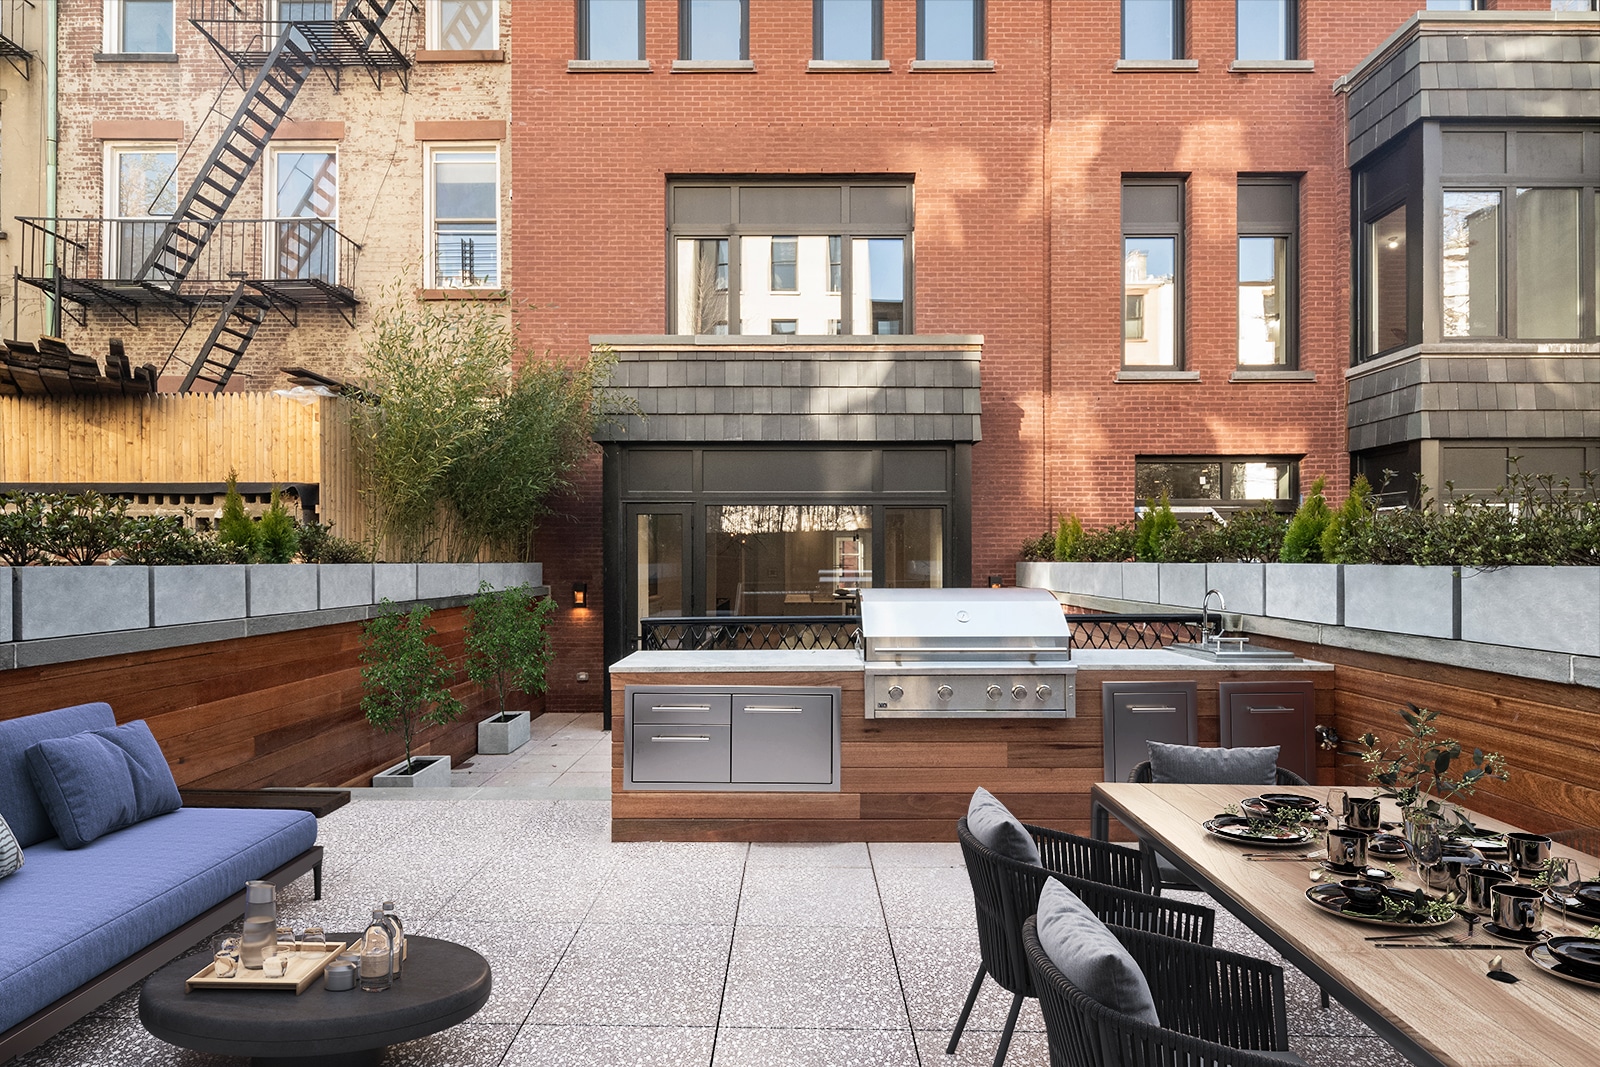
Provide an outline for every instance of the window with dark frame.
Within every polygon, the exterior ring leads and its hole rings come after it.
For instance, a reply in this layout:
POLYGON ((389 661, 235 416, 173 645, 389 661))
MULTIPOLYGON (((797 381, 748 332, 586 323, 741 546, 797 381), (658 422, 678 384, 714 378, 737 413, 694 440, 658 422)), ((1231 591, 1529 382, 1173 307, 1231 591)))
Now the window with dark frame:
POLYGON ((1124 340, 1144 340, 1144 295, 1124 295, 1124 340))
POLYGON ((1364 224, 1364 302, 1366 324, 1365 353, 1369 358, 1411 342, 1411 275, 1409 263, 1408 212, 1406 202, 1385 209, 1364 224))
POLYGON ((770 289, 775 292, 798 292, 798 238, 790 236, 773 236, 770 243, 770 289))
POLYGON ((883 17, 882 0, 813 0, 814 59, 828 61, 868 61, 881 60, 883 56, 883 17))
POLYGON ((1123 268, 1123 363, 1124 367, 1175 370, 1183 366, 1183 178, 1139 178, 1124 180, 1122 190, 1123 268), (1136 306, 1140 313, 1137 336, 1130 336, 1129 311, 1136 306))
POLYGON ((1192 456, 1135 456, 1135 508, 1154 506, 1164 495, 1175 510, 1228 512, 1266 505, 1286 514, 1295 510, 1298 493, 1298 458, 1277 456, 1192 456))
POLYGON ((1122 0, 1122 60, 1173 60, 1185 58, 1183 15, 1184 0, 1122 0))
POLYGON ((985 0, 918 0, 917 45, 917 59, 928 61, 974 61, 985 59, 985 0))
POLYGON ((748 59, 748 0, 679 0, 680 59, 699 61, 740 61, 748 59))
POLYGON ((1241 367, 1292 368, 1296 362, 1298 246, 1298 180, 1291 177, 1241 177, 1237 192, 1239 335, 1238 363, 1241 367))
POLYGON ((1297 11, 1297 0, 1236 0, 1236 59, 1243 61, 1280 61, 1296 59, 1298 34, 1297 11))
POLYGON ((577 58, 581 60, 602 61, 637 61, 644 58, 644 0, 578 0, 577 58))

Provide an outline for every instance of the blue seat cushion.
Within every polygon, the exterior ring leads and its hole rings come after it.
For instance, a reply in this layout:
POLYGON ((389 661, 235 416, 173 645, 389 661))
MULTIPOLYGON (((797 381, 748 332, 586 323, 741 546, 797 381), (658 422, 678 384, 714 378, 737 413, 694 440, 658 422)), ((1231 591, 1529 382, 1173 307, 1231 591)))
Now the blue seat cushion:
POLYGON ((63 737, 91 730, 115 727, 116 723, 111 707, 104 703, 91 703, 0 721, 0 816, 4 817, 22 849, 57 835, 32 785, 25 756, 26 750, 43 739, 63 737))
POLYGON ((307 812, 251 809, 186 808, 132 825, 72 851, 53 839, 30 847, 25 867, 0 882, 0 925, 12 933, 27 931, 30 935, 0 937, 0 1031, 12 1026, 244 888, 244 882, 262 877, 315 845, 317 831, 316 818, 307 812))

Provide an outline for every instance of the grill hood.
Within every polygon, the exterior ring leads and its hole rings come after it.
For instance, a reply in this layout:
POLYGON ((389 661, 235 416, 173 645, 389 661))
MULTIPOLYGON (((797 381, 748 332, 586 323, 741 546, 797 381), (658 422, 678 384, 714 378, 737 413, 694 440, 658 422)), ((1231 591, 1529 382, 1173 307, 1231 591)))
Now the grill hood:
POLYGON ((1070 657, 1070 631, 1059 602, 1048 590, 1017 588, 960 588, 952 589, 862 589, 860 596, 866 661, 912 662, 919 660, 983 659, 994 660, 1066 659, 1070 657))

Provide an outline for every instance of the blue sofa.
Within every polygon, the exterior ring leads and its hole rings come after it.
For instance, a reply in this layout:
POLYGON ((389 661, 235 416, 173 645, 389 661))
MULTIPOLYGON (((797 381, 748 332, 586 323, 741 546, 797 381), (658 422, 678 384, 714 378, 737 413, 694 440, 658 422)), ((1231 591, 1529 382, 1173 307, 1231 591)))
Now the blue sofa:
POLYGON ((0 1063, 40 1043, 243 914, 243 883, 260 878, 284 884, 310 871, 319 897, 322 850, 316 843, 316 817, 305 811, 184 807, 119 829, 75 849, 66 848, 49 823, 29 776, 24 752, 38 741, 116 726, 110 705, 95 703, 0 722, 0 812, 17 837, 25 858, 21 869, 0 880, 0 1006, 0 1063))

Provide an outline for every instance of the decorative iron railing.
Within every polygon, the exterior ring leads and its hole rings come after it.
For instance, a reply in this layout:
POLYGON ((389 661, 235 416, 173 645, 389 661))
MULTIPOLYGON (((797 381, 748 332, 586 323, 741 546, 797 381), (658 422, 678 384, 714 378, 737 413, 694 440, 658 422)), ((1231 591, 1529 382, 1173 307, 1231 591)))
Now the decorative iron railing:
POLYGON ((1073 647, 1089 649, 1122 649, 1159 648, 1177 642, 1198 642, 1201 634, 1202 616, 1197 614, 1079 614, 1069 612, 1066 617, 1071 629, 1073 647))

